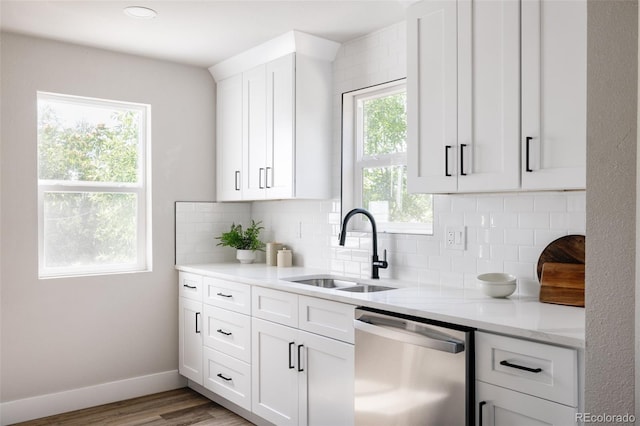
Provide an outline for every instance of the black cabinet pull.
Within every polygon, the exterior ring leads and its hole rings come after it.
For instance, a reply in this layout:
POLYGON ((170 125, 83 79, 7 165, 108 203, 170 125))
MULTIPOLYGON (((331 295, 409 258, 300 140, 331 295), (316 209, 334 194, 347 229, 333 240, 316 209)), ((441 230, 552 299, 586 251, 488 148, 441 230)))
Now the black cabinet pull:
POLYGON ((224 294, 220 292, 219 293, 218 291, 217 296, 228 298, 234 297, 232 296, 234 295, 230 295, 224 294))
POLYGON ((448 166, 449 162, 449 149, 453 148, 452 147, 451 145, 445 145, 445 176, 450 177, 448 176, 452 176, 449 172, 448 166))
POLYGON ((483 426, 483 406, 487 404, 486 401, 483 401, 479 402, 479 415, 478 426, 483 426))
POLYGON ((530 143, 533 138, 534 137, 526 137, 525 140, 525 168, 526 172, 533 172, 533 171, 530 166, 530 143))
POLYGON ((298 363, 298 372, 303 372, 304 370, 304 368, 302 368, 301 352, 301 348, 305 347, 303 346, 305 345, 298 345, 297 351, 298 363))
POLYGON ((184 287, 191 289, 197 289, 197 286, 191 286, 187 284, 183 284, 183 288, 184 287))
POLYGON ((515 364, 513 364, 505 360, 504 360, 500 362, 500 365, 506 366, 508 367, 522 370, 535 373, 539 373, 543 371, 542 368, 532 368, 515 364))
POLYGON ((217 329, 217 332, 226 336, 231 336, 232 334, 232 332, 227 332, 221 329, 217 329))
POLYGON ((273 171, 271 174, 271 179, 272 183, 270 186, 269 183, 269 173, 270 169, 272 172, 272 167, 266 167, 265 176, 265 184, 266 188, 271 188, 272 184, 273 186, 273 171))
POLYGON ((200 312, 196 312, 195 315, 195 333, 200 333, 200 330, 198 328, 198 321, 200 314, 200 312))
POLYGON ((223 373, 218 373, 217 376, 218 377, 226 381, 230 381, 233 379, 228 377, 227 377, 222 374, 223 373))
POLYGON ((464 148, 467 147, 467 144, 461 144, 460 147, 460 166, 461 170, 460 171, 460 175, 464 176, 468 175, 465 173, 464 164, 464 148))
POLYGON ((265 168, 259 168, 259 189, 264 189, 265 187, 263 184, 263 175, 265 171, 265 168))
POLYGON ((294 369, 295 367, 292 363, 292 348, 295 344, 295 342, 289 342, 289 363, 288 365, 289 369, 294 369))
POLYGON ((235 190, 238 191, 240 190, 239 179, 240 175, 240 171, 235 171, 235 190))

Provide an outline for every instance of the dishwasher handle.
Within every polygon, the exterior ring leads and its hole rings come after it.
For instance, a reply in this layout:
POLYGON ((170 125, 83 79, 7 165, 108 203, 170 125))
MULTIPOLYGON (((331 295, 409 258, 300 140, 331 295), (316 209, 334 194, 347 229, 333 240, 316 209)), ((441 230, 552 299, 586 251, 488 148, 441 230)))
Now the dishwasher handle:
POLYGON ((412 321, 404 320, 386 316, 383 319, 377 316, 363 315, 358 319, 353 320, 355 329, 371 334, 390 339, 444 352, 456 354, 465 351, 465 342, 437 331, 431 329, 426 325, 412 321), (406 327, 409 323, 412 327, 406 327))

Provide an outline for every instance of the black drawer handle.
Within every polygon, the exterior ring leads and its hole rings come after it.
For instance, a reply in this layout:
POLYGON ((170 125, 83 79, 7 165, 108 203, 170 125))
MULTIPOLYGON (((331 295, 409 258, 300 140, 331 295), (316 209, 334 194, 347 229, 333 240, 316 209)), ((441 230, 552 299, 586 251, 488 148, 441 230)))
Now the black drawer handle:
POLYGON ((232 334, 232 332, 227 332, 221 329, 218 329, 217 332, 226 336, 231 336, 232 334))
POLYGON ((467 147, 467 144, 460 144, 460 175, 462 176, 466 176, 464 165, 464 148, 467 147))
POLYGON ((530 143, 533 138, 534 137, 526 137, 525 140, 525 168, 526 172, 533 172, 533 171, 530 166, 530 143))
POLYGON ((197 286, 191 286, 187 284, 183 284, 183 288, 184 287, 191 289, 197 289, 197 286))
POLYGON ((223 373, 218 373, 217 376, 218 377, 226 381, 230 381, 233 379, 228 377, 227 377, 222 374, 223 373))
POLYGON ((288 365, 289 369, 294 369, 295 367, 292 363, 292 351, 291 353, 292 348, 295 344, 295 342, 289 342, 289 363, 288 365))
POLYGON ((515 364, 513 364, 505 360, 504 360, 500 362, 500 365, 522 370, 535 373, 539 373, 543 371, 542 368, 532 368, 515 364))
POLYGON ((449 164, 449 149, 453 148, 452 147, 451 145, 446 145, 445 148, 445 176, 447 177, 452 176, 449 172, 448 166, 449 164))
POLYGON ((220 292, 219 293, 218 291, 217 296, 228 298, 234 297, 232 296, 234 295, 230 295, 224 294, 220 292))
POLYGON ((297 351, 298 361, 298 372, 303 372, 304 370, 304 368, 302 368, 301 349, 302 347, 303 349, 304 345, 298 345, 297 351))
POLYGON ((483 408, 487 403, 486 401, 483 401, 479 402, 479 415, 478 426, 483 426, 483 408))

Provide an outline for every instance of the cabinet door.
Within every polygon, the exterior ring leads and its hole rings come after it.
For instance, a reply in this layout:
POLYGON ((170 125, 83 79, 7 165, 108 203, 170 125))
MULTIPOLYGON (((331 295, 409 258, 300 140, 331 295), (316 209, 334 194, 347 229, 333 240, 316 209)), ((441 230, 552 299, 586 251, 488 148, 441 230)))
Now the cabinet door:
POLYGON ((243 73, 243 159, 243 168, 244 176, 242 180, 242 190, 244 199, 263 199, 265 195, 266 155, 266 76, 265 65, 261 65, 243 73))
POLYGON ((275 424, 282 425, 298 425, 298 369, 296 340, 298 331, 295 329, 255 318, 252 318, 252 412, 275 424))
POLYGON ((202 369, 203 365, 202 339, 201 326, 202 303, 182 297, 179 297, 179 370, 180 374, 201 385, 203 381, 202 369))
POLYGON ((575 1, 529 0, 522 3, 522 189, 561 189, 586 188, 586 84, 587 2, 583 0, 575 1))
POLYGON ((560 426, 565 425, 571 425, 576 423, 576 409, 500 387, 477 381, 476 386, 478 409, 477 419, 482 415, 482 422, 476 421, 476 424, 495 426, 531 426, 554 425, 560 426))
POLYGON ((518 189, 520 184, 519 143, 520 127, 520 42, 520 2, 516 0, 484 1, 471 0, 458 0, 458 173, 458 192, 470 192, 518 189))
POLYGON ((267 112, 267 153, 265 185, 267 198, 275 199, 282 198, 291 198, 293 194, 294 145, 295 99, 295 54, 290 54, 266 64, 267 112))
POLYGON ((242 74, 217 82, 217 116, 216 125, 217 131, 216 150, 217 154, 216 158, 217 170, 216 176, 217 196, 217 201, 233 201, 242 199, 242 140, 242 74))
POLYGON ((299 388, 300 408, 300 425, 318 426, 331 425, 354 425, 354 346, 349 344, 314 334, 300 331, 296 349, 300 356, 299 364, 300 376, 299 388))
POLYGON ((408 29, 407 108, 408 131, 407 136, 408 172, 408 191, 413 193, 446 192, 455 192, 457 188, 457 154, 458 148, 457 125, 457 7, 456 1, 425 1, 413 5, 408 12, 407 25, 408 29))

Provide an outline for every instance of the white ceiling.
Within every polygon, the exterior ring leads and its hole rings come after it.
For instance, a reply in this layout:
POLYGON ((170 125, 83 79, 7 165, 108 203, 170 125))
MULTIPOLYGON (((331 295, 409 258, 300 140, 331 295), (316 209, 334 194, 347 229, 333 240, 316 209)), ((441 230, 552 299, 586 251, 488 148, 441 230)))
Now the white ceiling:
POLYGON ((206 67, 213 65, 238 53, 294 29, 339 42, 347 41, 403 20, 407 6, 412 0, 298 0, 276 1, 223 0, 173 1, 166 0, 144 1, 98 0, 66 1, 0 0, 0 30, 25 34, 206 67), (137 20, 124 15, 123 8, 131 5, 146 6, 158 11, 158 16, 151 20, 137 20))

